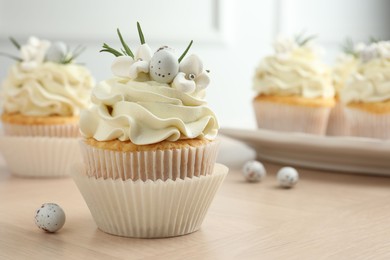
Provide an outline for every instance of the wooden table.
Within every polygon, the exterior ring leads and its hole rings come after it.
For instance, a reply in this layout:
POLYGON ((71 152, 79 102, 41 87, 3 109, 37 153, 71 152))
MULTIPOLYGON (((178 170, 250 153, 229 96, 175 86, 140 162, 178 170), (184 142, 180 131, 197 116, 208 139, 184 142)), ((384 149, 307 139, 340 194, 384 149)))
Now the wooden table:
POLYGON ((311 170, 300 170, 301 179, 294 189, 288 190, 277 188, 275 174, 280 166, 267 163, 268 177, 261 183, 246 183, 238 170, 232 170, 217 195, 200 230, 192 234, 180 237, 165 239, 135 239, 118 237, 106 234, 98 230, 76 186, 71 178, 59 179, 25 179, 9 176, 3 162, 0 171, 0 259, 186 259, 340 259, 390 259, 390 178, 329 173, 311 170), (55 234, 45 233, 36 227, 33 220, 35 209, 45 202, 55 202, 63 207, 67 218, 64 228, 55 234))

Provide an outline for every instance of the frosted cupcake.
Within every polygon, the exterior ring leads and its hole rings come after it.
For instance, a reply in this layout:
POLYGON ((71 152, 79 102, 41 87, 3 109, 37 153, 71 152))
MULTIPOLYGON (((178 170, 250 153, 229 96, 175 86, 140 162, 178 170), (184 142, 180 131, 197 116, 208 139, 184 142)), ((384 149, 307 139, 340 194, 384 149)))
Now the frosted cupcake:
POLYGON ((390 41, 384 41, 373 43, 363 48, 359 54, 360 62, 356 73, 341 93, 342 100, 345 105, 346 115, 351 128, 351 134, 357 136, 369 137, 385 139, 390 138, 390 90, 389 86, 390 82, 390 41))
POLYGON ((12 38, 14 45, 20 50, 20 57, 12 56, 17 62, 11 67, 7 76, 2 84, 2 97, 3 113, 1 119, 3 124, 4 136, 1 141, 2 150, 11 172, 21 176, 42 177, 61 176, 66 175, 66 166, 79 153, 75 144, 76 138, 80 136, 78 123, 80 110, 88 107, 90 92, 95 82, 90 73, 85 67, 73 63, 75 58, 80 54, 83 48, 78 48, 71 52, 64 43, 59 42, 53 44, 45 40, 40 40, 35 37, 30 37, 26 45, 21 45, 12 38))
POLYGON ((192 42, 181 56, 177 58, 172 49, 165 47, 159 48, 154 54, 146 43, 139 24, 138 29, 141 45, 134 54, 118 32, 124 51, 120 52, 105 44, 102 51, 109 52, 116 56, 112 66, 112 71, 115 77, 99 83, 92 92, 93 107, 81 115, 80 126, 85 139, 81 142, 85 165, 75 169, 74 178, 90 209, 94 219, 100 229, 111 234, 134 237, 163 237, 187 234, 199 229, 201 223, 215 193, 226 175, 227 169, 219 164, 214 168, 219 143, 214 140, 218 130, 218 123, 215 115, 204 100, 205 90, 209 83, 209 76, 198 56, 193 54, 184 58, 190 47, 192 42))
POLYGON ((334 89, 331 82, 331 70, 319 60, 318 48, 314 47, 311 42, 311 38, 302 39, 302 36, 295 39, 279 39, 274 43, 275 55, 265 57, 261 62, 256 71, 254 78, 254 84, 253 88, 257 95, 253 101, 257 121, 259 128, 281 131, 294 132, 301 132, 321 135, 325 134, 329 115, 331 108, 335 105, 334 96, 334 89))

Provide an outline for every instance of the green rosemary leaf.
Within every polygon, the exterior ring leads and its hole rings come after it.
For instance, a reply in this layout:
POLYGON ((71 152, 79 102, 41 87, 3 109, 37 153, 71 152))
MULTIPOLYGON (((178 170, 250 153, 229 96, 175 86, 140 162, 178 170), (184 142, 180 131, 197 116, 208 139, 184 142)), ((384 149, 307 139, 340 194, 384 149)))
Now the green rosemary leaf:
POLYGON ((124 49, 126 54, 134 59, 134 56, 128 45, 125 43, 121 34, 119 28, 117 29, 117 33, 119 37, 119 38, 124 49))
POLYGON ((0 56, 8 57, 9 58, 13 59, 17 61, 22 61, 22 59, 16 56, 1 52, 0 51, 0 56))
POLYGON ((145 39, 140 25, 138 21, 137 24, 137 28, 141 44, 145 44, 145 39))
POLYGON ((303 39, 302 40, 299 44, 301 46, 303 46, 312 40, 318 37, 316 36, 318 35, 312 35, 310 36, 309 36, 303 39))
POLYGON ((117 57, 119 56, 123 56, 123 54, 116 50, 111 47, 105 43, 103 45, 103 49, 99 51, 102 52, 108 52, 112 54, 117 57))
POLYGON ((21 46, 13 37, 9 37, 10 40, 13 45, 19 50, 20 50, 21 46))
POLYGON ((377 43, 381 41, 380 39, 372 36, 370 36, 369 42, 372 43, 377 43))
POLYGON ((192 39, 191 41, 182 55, 179 57, 178 62, 180 63, 185 56, 192 45, 193 41, 192 39))

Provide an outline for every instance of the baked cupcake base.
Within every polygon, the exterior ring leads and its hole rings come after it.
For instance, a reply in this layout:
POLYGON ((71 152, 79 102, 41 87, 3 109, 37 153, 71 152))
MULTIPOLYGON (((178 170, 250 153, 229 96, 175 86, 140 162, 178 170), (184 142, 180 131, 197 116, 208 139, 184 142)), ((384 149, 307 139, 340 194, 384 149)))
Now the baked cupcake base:
POLYGON ((37 116, 26 116, 19 114, 8 114, 4 113, 1 118, 3 126, 4 134, 12 136, 34 136, 57 137, 80 137, 80 132, 78 124, 79 117, 75 116, 68 117, 56 116, 39 117, 37 116))
POLYGON ((127 180, 128 179, 135 180, 139 179, 143 181, 150 180, 154 181, 159 179, 164 181, 168 179, 176 180, 211 174, 217 157, 219 146, 219 141, 211 141, 204 139, 195 139, 181 140, 173 142, 165 141, 155 144, 138 146, 128 142, 124 142, 117 140, 102 142, 97 141, 91 137, 81 142, 82 154, 89 170, 87 174, 96 178, 107 178, 127 180))
POLYGON ((90 177, 84 164, 73 165, 72 176, 86 202, 99 229, 107 233, 120 236, 143 238, 159 238, 185 235, 197 231, 200 227, 213 198, 228 172, 228 168, 216 163, 212 174, 198 177, 163 181, 159 180, 155 181, 137 181, 117 179, 109 179, 90 177))
POLYGON ((376 138, 383 139, 390 139, 390 101, 386 102, 380 103, 353 103, 346 105, 345 110, 346 116, 351 128, 351 135, 355 136, 376 138))
POLYGON ((329 99, 315 98, 311 99, 294 96, 288 96, 284 97, 276 96, 268 96, 260 95, 254 99, 253 104, 256 116, 257 123, 259 128, 267 129, 286 132, 301 132, 313 134, 325 135, 330 111, 334 103, 334 99, 329 99))
POLYGON ((43 137, 30 137, 8 136, 0 136, 0 149, 11 174, 22 177, 64 177, 69 175, 69 166, 81 160, 81 156, 79 146, 79 140, 75 138, 43 137))

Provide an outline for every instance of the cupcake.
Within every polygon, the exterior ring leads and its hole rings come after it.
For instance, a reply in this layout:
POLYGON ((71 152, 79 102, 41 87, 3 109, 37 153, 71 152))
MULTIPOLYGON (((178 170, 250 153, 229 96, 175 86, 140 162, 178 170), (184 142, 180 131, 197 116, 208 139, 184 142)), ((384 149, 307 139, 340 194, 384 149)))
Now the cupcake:
POLYGON ((364 137, 368 137, 384 139, 390 139, 390 90, 389 86, 390 82, 390 41, 376 42, 362 48, 359 54, 359 64, 357 70, 341 93, 341 97, 342 101, 345 105, 346 116, 351 129, 351 135, 364 137))
POLYGON ((329 115, 331 108, 335 105, 334 96, 334 89, 331 82, 331 74, 330 69, 319 61, 318 48, 313 46, 311 37, 305 39, 301 36, 294 39, 284 39, 280 38, 274 43, 275 55, 265 57, 261 62, 256 71, 254 78, 254 84, 253 88, 257 94, 253 101, 258 127, 271 130, 290 132, 301 132, 321 135, 325 134, 329 115))
POLYGON ((81 114, 80 128, 84 137, 81 142, 84 164, 75 166, 73 177, 83 196, 99 229, 110 234, 131 237, 167 237, 188 234, 199 229, 210 203, 227 172, 227 167, 215 164, 219 144, 215 139, 219 126, 215 115, 204 100, 205 90, 209 83, 209 72, 205 70, 199 56, 192 54, 185 57, 193 41, 179 58, 172 49, 165 46, 160 48, 153 54, 146 42, 140 26, 137 24, 141 45, 134 53, 124 41, 122 35, 117 31, 123 47, 123 52, 118 51, 104 43, 102 52, 113 53, 116 57, 111 67, 114 77, 101 82, 93 89, 91 97, 93 107, 81 114))
POLYGON ((330 113, 328 123, 326 134, 332 136, 345 136, 349 135, 349 127, 344 111, 343 105, 340 99, 340 93, 353 73, 355 73, 357 68, 358 62, 358 55, 357 51, 361 43, 354 46, 353 42, 348 38, 345 45, 343 48, 343 53, 338 57, 335 65, 333 68, 333 85, 335 89, 335 99, 336 103, 330 113))
POLYGON ((74 59, 81 53, 82 48, 77 48, 71 52, 63 42, 51 43, 46 40, 40 40, 35 37, 30 37, 26 45, 21 45, 11 38, 12 42, 20 51, 20 57, 12 56, 17 62, 10 68, 7 76, 2 84, 2 100, 3 112, 1 118, 4 134, 1 140, 2 152, 12 173, 22 176, 40 177, 61 176, 67 175, 66 167, 79 153, 76 140, 80 135, 78 123, 80 110, 88 107, 90 92, 95 83, 89 71, 83 66, 74 63, 74 59))

